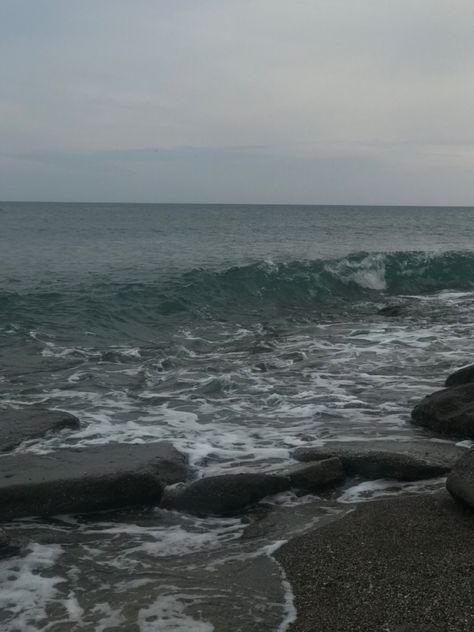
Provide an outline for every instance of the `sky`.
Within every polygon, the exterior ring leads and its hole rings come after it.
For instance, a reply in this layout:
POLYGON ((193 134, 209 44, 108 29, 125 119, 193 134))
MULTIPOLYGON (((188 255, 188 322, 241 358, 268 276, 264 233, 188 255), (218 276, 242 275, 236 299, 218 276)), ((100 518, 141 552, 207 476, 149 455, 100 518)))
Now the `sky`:
POLYGON ((474 2, 467 0, 83 0, 0 0, 0 200, 143 202, 206 202, 331 204, 407 204, 474 205, 474 2))

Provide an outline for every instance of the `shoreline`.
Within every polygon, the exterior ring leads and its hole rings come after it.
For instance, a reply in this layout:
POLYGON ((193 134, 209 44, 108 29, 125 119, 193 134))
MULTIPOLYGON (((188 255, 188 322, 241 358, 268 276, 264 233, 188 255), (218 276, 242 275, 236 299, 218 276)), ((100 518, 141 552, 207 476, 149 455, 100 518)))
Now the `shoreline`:
POLYGON ((474 626, 474 524, 472 511, 459 506, 446 491, 418 496, 376 500, 356 506, 355 510, 330 523, 293 538, 281 547, 273 556, 282 567, 293 592, 297 617, 287 628, 288 632, 435 632, 471 632, 474 626))

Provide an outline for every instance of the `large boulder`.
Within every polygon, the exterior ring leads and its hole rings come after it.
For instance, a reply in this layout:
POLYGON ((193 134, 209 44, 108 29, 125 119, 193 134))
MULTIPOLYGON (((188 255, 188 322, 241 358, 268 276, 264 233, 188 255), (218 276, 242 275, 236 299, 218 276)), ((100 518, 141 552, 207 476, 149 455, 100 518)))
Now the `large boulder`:
POLYGON ((474 382, 462 385, 444 389, 436 392, 424 398, 412 411, 411 419, 414 424, 427 428, 438 433, 453 435, 463 438, 474 438, 474 382))
POLYGON ((4 452, 12 450, 24 441, 38 438, 49 432, 57 432, 65 429, 76 430, 80 428, 80 422, 76 417, 66 412, 55 410, 50 410, 36 406, 32 406, 24 409, 16 410, 11 408, 7 409, 0 409, 0 451, 4 452))
POLYGON ((453 497, 465 505, 467 505, 474 509, 474 449, 471 449, 459 460, 451 471, 447 479, 446 487, 453 497))
POLYGON ((279 493, 288 490, 290 485, 288 480, 282 476, 257 473, 241 473, 237 474, 226 474, 202 478, 185 485, 166 488, 162 499, 161 506, 168 509, 182 511, 200 516, 213 515, 225 516, 238 514, 267 496, 279 493))
POLYGON ((358 475, 368 479, 385 478, 407 481, 440 476, 448 472, 462 455, 465 449, 447 443, 423 441, 419 440, 408 442, 389 440, 379 440, 370 442, 365 441, 355 442, 329 442, 321 447, 298 448, 292 453, 295 459, 303 462, 316 461, 333 457, 339 458, 347 475, 358 475))
POLYGON ((46 455, 26 454, 12 454, 0 458, 0 520, 8 520, 25 516, 47 515, 96 511, 138 504, 159 502, 164 487, 186 479, 187 472, 186 459, 168 441, 144 445, 130 444, 112 444, 87 448, 63 449, 46 455))
POLYGON ((456 386, 469 383, 474 382, 474 365, 470 365, 459 369, 448 376, 445 382, 445 386, 448 387, 456 386))

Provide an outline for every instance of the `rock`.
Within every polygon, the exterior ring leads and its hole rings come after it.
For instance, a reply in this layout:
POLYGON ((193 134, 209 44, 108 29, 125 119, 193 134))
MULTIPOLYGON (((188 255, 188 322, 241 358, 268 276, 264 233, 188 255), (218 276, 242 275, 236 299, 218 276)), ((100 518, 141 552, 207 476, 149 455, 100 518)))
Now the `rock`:
POLYGON ((200 479, 183 486, 179 486, 165 489, 161 505, 167 509, 177 510, 201 516, 212 515, 224 516, 237 514, 266 497, 287 490, 290 486, 288 480, 281 476, 256 473, 241 473, 213 476, 200 479))
POLYGON ((441 390, 426 397, 412 410, 411 419, 414 424, 428 428, 438 433, 454 435, 463 438, 474 438, 474 383, 470 383, 441 390))
POLYGON ((445 386, 448 387, 456 386, 469 383, 474 382, 474 365, 470 365, 459 369, 453 373, 449 375, 445 382, 445 386))
POLYGON ((287 479, 291 487, 305 490, 314 491, 335 483, 339 482, 344 479, 344 473, 342 464, 339 458, 329 458, 321 460, 314 461, 307 463, 298 463, 275 471, 274 473, 287 479))
POLYGON ((15 454, 4 456, 0 459, 0 519, 7 520, 27 516, 96 511, 138 504, 159 502, 164 486, 185 480, 187 472, 186 459, 168 441, 144 445, 132 444, 115 444, 73 449, 62 449, 46 455, 26 454, 15 454))
POLYGON ((446 486, 451 495, 457 500, 464 504, 474 508, 474 449, 470 449, 455 465, 451 471, 447 479, 446 486))
POLYGON ((336 458, 330 458, 313 463, 305 464, 297 463, 284 468, 275 469, 265 473, 250 473, 228 474, 203 478, 187 484, 180 484, 167 487, 163 495, 161 506, 167 509, 177 510, 199 515, 235 515, 268 496, 294 488, 314 491, 340 481, 344 476, 341 462, 336 458))
POLYGON ((315 461, 332 457, 338 457, 341 461, 346 475, 358 475, 368 479, 385 478, 407 481, 441 476, 450 470, 458 459, 463 455, 465 448, 457 447, 451 444, 425 441, 418 441, 407 442, 387 440, 369 442, 328 442, 322 447, 297 448, 292 454, 295 459, 302 462, 315 461))
POLYGON ((65 429, 76 430, 80 428, 80 422, 76 417, 66 412, 55 410, 50 410, 34 406, 18 410, 10 409, 4 410, 0 409, 0 451, 4 452, 12 450, 24 441, 38 438, 49 432, 57 432, 65 429))
POLYGON ((390 306, 385 306, 382 308, 378 310, 377 314, 390 317, 394 317, 399 316, 403 313, 404 309, 404 305, 388 305, 390 306))
POLYGON ((19 554, 23 546, 21 542, 16 540, 9 535, 4 529, 0 529, 0 559, 14 555, 19 554))

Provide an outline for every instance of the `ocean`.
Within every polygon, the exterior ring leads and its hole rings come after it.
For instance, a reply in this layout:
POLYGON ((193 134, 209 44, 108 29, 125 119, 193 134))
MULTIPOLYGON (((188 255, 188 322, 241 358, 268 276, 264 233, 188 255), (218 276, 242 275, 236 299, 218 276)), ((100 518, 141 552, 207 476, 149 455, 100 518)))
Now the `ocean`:
MULTIPOLYGON (((471 362, 474 355, 474 208, 412 207, 0 203, 0 407, 21 408, 36 404, 73 413, 82 421, 80 430, 23 443, 16 451, 45 453, 67 446, 88 446, 113 442, 145 443, 166 438, 188 456, 197 476, 260 470, 289 462, 291 449, 331 441, 428 436, 408 422, 413 403, 440 387, 449 371, 471 362), (395 318, 377 313, 387 305, 402 306, 395 318)), ((290 587, 271 553, 287 538, 350 506, 380 496, 422 492, 443 484, 440 480, 403 484, 380 480, 347 487, 334 500, 286 493, 271 500, 273 520, 262 536, 245 537, 246 523, 239 518, 202 519, 157 508, 17 521, 8 526, 31 542, 21 555, 0 561, 0 624, 4 632, 84 630, 98 632, 167 631, 220 632, 285 631, 295 614, 290 587)))

